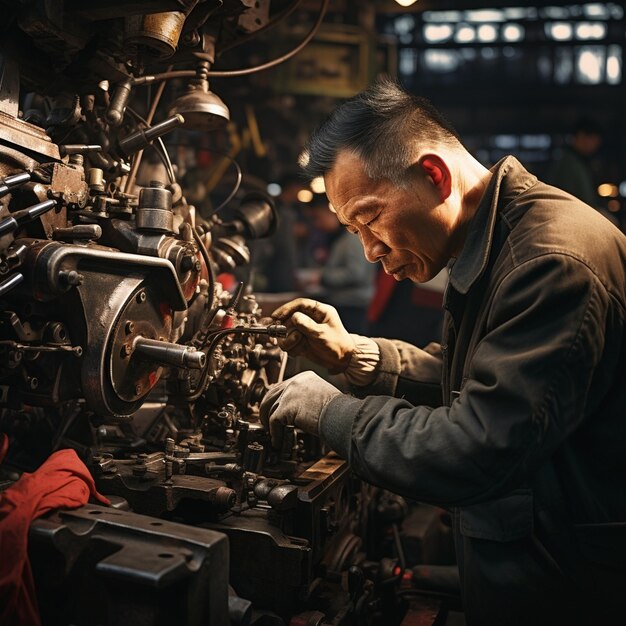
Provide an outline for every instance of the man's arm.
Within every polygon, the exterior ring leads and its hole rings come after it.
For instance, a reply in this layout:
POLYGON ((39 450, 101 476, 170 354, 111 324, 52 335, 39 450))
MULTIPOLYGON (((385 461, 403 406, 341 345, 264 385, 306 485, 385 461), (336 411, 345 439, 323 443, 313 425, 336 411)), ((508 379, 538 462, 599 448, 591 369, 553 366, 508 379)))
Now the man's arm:
POLYGON ((402 395, 414 402, 437 406, 441 404, 441 393, 439 383, 441 379, 441 352, 439 344, 431 344, 422 350, 402 341, 383 339, 373 340, 363 336, 347 333, 334 307, 310 299, 300 298, 285 304, 271 315, 288 327, 288 336, 278 344, 292 356, 304 356, 325 367, 332 373, 344 373, 352 388, 352 392, 360 397, 379 394, 402 395))
POLYGON ((378 361, 372 378, 364 385, 351 384, 351 392, 360 399, 370 395, 390 395, 404 398, 415 404, 422 404, 439 407, 442 403, 441 388, 440 384, 442 363, 441 348, 440 344, 432 343, 421 349, 403 341, 381 338, 373 339, 378 348, 378 361))
POLYGON ((512 271, 499 286, 489 315, 487 332, 478 344, 465 373, 465 384, 451 407, 414 406, 406 400, 388 397, 370 397, 359 399, 345 395, 334 397, 324 409, 320 422, 320 434, 325 443, 349 460, 353 468, 368 481, 416 499, 444 504, 465 505, 496 497, 518 485, 538 467, 583 420, 588 392, 604 345, 605 316, 609 305, 609 296, 591 270, 582 263, 568 256, 553 254, 526 262, 512 271))

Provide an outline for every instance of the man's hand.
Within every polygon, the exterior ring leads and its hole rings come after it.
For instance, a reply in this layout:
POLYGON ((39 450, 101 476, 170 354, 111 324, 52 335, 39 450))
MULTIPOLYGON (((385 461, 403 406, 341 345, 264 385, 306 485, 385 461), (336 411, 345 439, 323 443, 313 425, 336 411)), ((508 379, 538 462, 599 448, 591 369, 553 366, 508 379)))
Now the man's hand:
POLYGON ((310 434, 319 435, 319 419, 327 404, 341 392, 332 385, 310 371, 305 371, 287 380, 272 386, 267 392, 260 405, 260 420, 271 435, 272 446, 276 449, 280 449, 282 445, 283 433, 285 425, 291 425, 310 434))
POLYGON ((279 342, 280 347, 292 356, 304 356, 325 367, 333 374, 342 373, 347 369, 355 349, 355 340, 345 329, 335 308, 329 305, 305 298, 299 298, 283 305, 274 311, 272 317, 288 327, 288 336, 279 342))

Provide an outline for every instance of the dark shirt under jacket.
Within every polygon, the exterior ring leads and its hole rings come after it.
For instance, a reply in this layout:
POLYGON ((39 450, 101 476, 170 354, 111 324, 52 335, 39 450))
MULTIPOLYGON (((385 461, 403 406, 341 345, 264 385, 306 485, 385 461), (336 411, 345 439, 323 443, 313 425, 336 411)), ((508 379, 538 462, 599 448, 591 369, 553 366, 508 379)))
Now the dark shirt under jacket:
POLYGON ((468 625, 485 626, 626 623, 626 343, 624 338, 626 299, 626 237, 598 213, 559 189, 538 182, 514 157, 506 157, 493 168, 494 175, 471 223, 465 246, 452 267, 445 302, 444 342, 421 350, 403 342, 378 339, 382 358, 372 385, 353 390, 361 399, 345 395, 334 399, 321 417, 320 432, 324 441, 351 462, 352 467, 367 480, 410 497, 454 509, 456 545, 468 625))

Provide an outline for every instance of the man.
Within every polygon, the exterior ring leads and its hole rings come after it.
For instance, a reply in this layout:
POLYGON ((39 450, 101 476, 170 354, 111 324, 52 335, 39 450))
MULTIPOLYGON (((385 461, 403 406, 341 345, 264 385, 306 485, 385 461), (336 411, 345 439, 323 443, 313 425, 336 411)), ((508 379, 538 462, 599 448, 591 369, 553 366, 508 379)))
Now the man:
POLYGON ((590 166, 590 160, 598 151, 602 142, 602 136, 599 126, 590 118, 584 117, 579 119, 575 126, 573 134, 569 143, 551 166, 547 175, 547 180, 552 184, 570 193, 591 206, 597 207, 599 199, 590 166))
POLYGON ((347 459, 363 479, 418 500, 453 508, 457 551, 467 623, 471 625, 616 624, 626 621, 626 388, 625 384, 626 238, 603 217, 568 194, 538 181, 511 156, 487 170, 468 153, 448 124, 430 105, 383 79, 339 108, 310 141, 305 172, 310 176, 324 175, 328 197, 344 225, 359 236, 367 257, 398 279, 427 281, 449 263, 450 277, 445 299, 444 343, 421 350, 406 343, 348 335, 333 309, 305 299, 286 304, 274 313, 292 329, 283 346, 293 354, 305 354, 335 371, 344 371, 355 396, 345 395, 307 371, 269 390, 260 410, 276 445, 286 423, 319 435, 325 444, 347 459))

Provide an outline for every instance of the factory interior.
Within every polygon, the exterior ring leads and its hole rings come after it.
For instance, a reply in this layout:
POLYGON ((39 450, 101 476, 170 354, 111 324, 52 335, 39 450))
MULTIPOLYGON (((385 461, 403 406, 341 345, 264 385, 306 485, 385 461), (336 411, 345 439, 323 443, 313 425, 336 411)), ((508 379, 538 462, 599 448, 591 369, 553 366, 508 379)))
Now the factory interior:
POLYGON ((626 84, 623 65, 626 42, 626 6, 615 0, 0 0, 0 626, 615 626, 626 623, 626 384, 626 84), (409 131, 407 119, 419 110, 429 123, 409 131), (398 170, 407 146, 419 150, 398 170), (447 139, 429 139, 433 123, 447 139))

